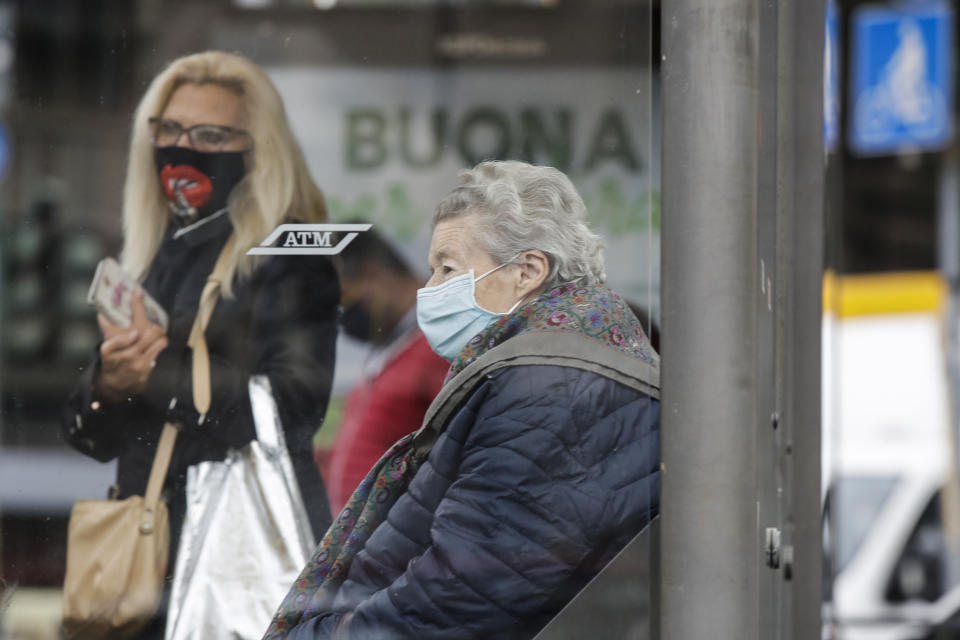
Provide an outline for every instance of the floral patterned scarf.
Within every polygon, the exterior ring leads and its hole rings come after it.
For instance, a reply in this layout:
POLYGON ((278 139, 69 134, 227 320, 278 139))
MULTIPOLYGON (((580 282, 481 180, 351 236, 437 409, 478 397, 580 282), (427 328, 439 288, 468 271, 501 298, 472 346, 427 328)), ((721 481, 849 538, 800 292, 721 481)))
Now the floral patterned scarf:
POLYGON ((659 357, 652 348, 639 322, 623 299, 607 287, 600 285, 579 286, 565 283, 549 291, 511 314, 501 317, 468 341, 467 345, 454 362, 447 377, 447 382, 463 369, 489 350, 520 333, 539 332, 562 332, 577 333, 596 341, 598 347, 616 350, 659 368, 659 357))
MULTIPOLYGON (((414 453, 414 434, 409 434, 392 446, 372 468, 324 536, 313 556, 286 596, 263 639, 278 640, 299 623, 330 611, 335 596, 346 577, 353 558, 362 549, 372 533, 385 519, 391 507, 406 490, 425 458, 414 453)), ((595 341, 598 348, 613 349, 651 365, 655 370, 659 370, 659 357, 650 345, 638 321, 622 298, 611 290, 601 285, 580 286, 565 284, 551 290, 511 314, 501 317, 471 339, 452 365, 445 384, 455 380, 457 374, 482 355, 507 340, 521 333, 538 332, 560 332, 577 333, 595 341)))

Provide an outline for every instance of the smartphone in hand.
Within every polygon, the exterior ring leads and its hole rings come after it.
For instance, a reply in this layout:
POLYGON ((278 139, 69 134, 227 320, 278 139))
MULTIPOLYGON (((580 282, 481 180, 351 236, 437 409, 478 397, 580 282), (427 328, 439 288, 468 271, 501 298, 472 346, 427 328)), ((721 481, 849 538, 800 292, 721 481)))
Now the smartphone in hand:
MULTIPOLYGON (((132 295, 139 286, 123 269, 115 259, 108 257, 100 261, 88 292, 87 301, 115 325, 128 328, 132 322, 132 295)), ((143 300, 147 317, 151 322, 161 326, 166 333, 168 326, 168 314, 145 290, 143 300)))

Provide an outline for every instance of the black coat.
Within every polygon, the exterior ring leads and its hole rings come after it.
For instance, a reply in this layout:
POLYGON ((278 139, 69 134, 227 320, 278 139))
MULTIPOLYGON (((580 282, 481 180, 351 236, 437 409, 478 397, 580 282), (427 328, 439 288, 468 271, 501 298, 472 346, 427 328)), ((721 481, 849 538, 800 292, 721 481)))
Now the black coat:
POLYGON ((116 484, 121 498, 144 493, 160 432, 166 420, 182 423, 166 482, 170 510, 172 558, 184 517, 185 473, 189 466, 202 461, 223 459, 229 446, 238 447, 256 438, 247 387, 250 375, 266 374, 270 380, 280 411, 287 442, 315 536, 321 537, 331 521, 324 485, 312 461, 312 437, 324 417, 329 397, 334 366, 339 284, 331 261, 323 256, 272 256, 262 263, 248 280, 234 281, 234 298, 218 300, 206 332, 211 365, 212 403, 205 420, 200 426, 192 398, 191 349, 186 345, 203 286, 233 227, 225 214, 178 235, 176 224, 169 227, 144 282, 144 288, 167 310, 170 319, 168 347, 159 355, 145 392, 122 403, 110 404, 93 395, 93 384, 99 368, 99 356, 95 356, 69 400, 62 419, 65 438, 78 450, 101 461, 118 459, 116 484))

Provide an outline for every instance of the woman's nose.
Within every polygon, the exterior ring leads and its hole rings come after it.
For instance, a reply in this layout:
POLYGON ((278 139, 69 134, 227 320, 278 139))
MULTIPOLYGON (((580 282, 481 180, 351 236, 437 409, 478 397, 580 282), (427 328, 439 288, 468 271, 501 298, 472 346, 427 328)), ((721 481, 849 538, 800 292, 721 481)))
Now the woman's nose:
POLYGON ((192 144, 190 138, 188 130, 183 130, 175 142, 173 146, 192 148, 192 144))

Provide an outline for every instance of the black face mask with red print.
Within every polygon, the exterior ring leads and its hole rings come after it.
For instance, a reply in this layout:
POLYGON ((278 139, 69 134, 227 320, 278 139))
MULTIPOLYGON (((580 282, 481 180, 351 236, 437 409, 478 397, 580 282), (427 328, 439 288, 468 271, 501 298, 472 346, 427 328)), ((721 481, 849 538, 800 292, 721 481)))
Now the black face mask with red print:
POLYGON ((182 222, 189 223, 208 216, 225 208, 230 194, 235 186, 242 180, 246 172, 244 152, 235 151, 202 152, 186 147, 159 147, 155 149, 155 159, 162 189, 173 211, 182 222))

